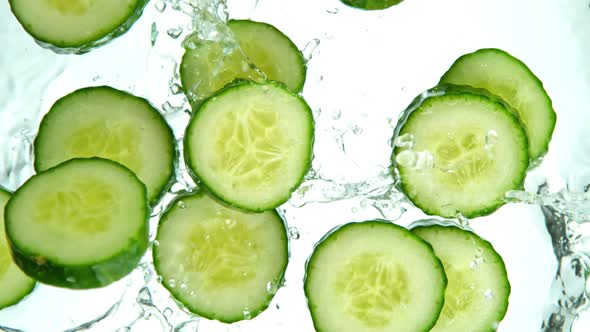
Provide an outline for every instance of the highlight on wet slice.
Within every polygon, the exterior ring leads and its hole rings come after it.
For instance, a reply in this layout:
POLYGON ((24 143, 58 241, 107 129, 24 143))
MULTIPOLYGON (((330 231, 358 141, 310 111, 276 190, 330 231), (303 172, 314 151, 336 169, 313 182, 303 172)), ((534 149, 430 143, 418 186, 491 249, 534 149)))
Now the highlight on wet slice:
POLYGON ((129 169, 113 161, 99 158, 82 158, 70 160, 35 175, 28 180, 15 192, 6 205, 5 212, 6 234, 15 262, 26 274, 42 283, 65 288, 84 289, 104 287, 126 276, 136 267, 148 246, 148 224, 149 210, 145 185, 129 169))
POLYGON ((202 317, 227 323, 254 318, 268 307, 275 294, 282 285, 284 275, 288 260, 288 239, 285 224, 275 210, 258 213, 247 212, 229 206, 221 202, 206 192, 199 193, 178 197, 161 218, 156 239, 153 249, 153 258, 156 270, 165 286, 176 299, 192 312, 202 317))
POLYGON ((148 0, 9 0, 11 10, 24 29, 42 46, 50 49, 58 53, 69 53, 80 54, 88 52, 97 47, 105 44, 126 32, 141 15, 148 0))
POLYGON ((250 211, 263 211, 273 209, 288 200, 294 190, 298 188, 310 166, 314 133, 314 122, 312 112, 305 101, 282 85, 274 82, 258 83, 243 81, 227 87, 204 102, 196 111, 191 119, 184 136, 184 152, 189 172, 217 197, 229 204, 250 211))
POLYGON ((517 114, 509 105, 486 91, 463 86, 444 85, 429 90, 418 96, 403 114, 394 132, 392 161, 401 191, 419 208, 430 215, 452 218, 462 215, 469 218, 487 215, 493 212, 505 203, 504 197, 506 192, 522 188, 529 164, 528 139, 526 132, 517 114))
POLYGON ((404 228, 385 221, 375 220, 347 224, 331 231, 317 243, 313 252, 307 263, 304 284, 304 289, 315 328, 317 332, 388 332, 393 331, 426 332, 434 325, 438 318, 444 302, 444 294, 447 283, 443 266, 432 250, 431 246, 404 228))

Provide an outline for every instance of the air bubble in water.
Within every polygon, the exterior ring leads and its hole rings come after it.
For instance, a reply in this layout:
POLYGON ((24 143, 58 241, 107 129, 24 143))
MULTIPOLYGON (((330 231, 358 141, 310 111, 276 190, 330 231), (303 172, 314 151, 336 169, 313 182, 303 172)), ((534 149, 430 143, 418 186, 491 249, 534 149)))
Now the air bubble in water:
POLYGON ((182 34, 183 30, 183 28, 179 26, 180 27, 174 28, 169 28, 167 31, 168 36, 169 36, 174 39, 176 39, 182 34))
POLYGON ((393 144, 395 147, 412 149, 414 146, 414 138, 413 134, 402 134, 404 135, 400 135, 395 138, 393 144))
POLYGON ((340 11, 339 10, 338 8, 330 8, 332 9, 327 9, 326 12, 330 14, 336 14, 340 11))
POLYGON ((182 87, 178 84, 175 83, 170 85, 170 92, 174 95, 180 94, 182 91, 182 87))
POLYGON ((289 230, 289 234, 290 238, 294 240, 298 240, 300 238, 300 234, 297 228, 295 227, 290 227, 289 230))
POLYGON ((177 204, 180 209, 184 209, 186 208, 186 204, 185 202, 181 200, 181 202, 180 200, 177 204))
POLYGON ((248 320, 252 318, 252 316, 249 310, 244 310, 243 313, 243 318, 246 320, 248 320))
POLYGON ((170 318, 172 316, 173 312, 173 310, 171 308, 167 307, 162 311, 164 312, 162 312, 165 317, 170 318))
POLYGON ((168 282, 167 281, 169 287, 174 288, 176 284, 176 280, 174 279, 169 279, 168 282))
POLYGON ((147 287, 143 287, 139 292, 137 298, 137 302, 141 304, 147 305, 151 305, 152 303, 152 297, 150 292, 148 288, 147 287))
POLYGON ((159 33, 157 29, 156 22, 153 22, 151 26, 150 39, 152 47, 153 46, 154 46, 157 40, 159 33))
POLYGON ((166 2, 163 0, 159 0, 155 2, 155 7, 158 12, 163 13, 166 8, 166 2))
POLYGON ((318 47, 320 43, 320 39, 315 38, 306 44, 306 45, 302 51, 303 56, 306 61, 307 62, 311 60, 315 54, 318 47))

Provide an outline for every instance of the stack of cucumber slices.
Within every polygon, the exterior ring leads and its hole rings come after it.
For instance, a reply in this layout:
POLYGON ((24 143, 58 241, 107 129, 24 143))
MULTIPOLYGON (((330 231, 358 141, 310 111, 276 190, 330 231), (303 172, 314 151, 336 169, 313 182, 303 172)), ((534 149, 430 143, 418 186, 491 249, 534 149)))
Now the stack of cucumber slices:
MULTIPOLYGON (((185 51, 179 71, 183 89, 193 110, 182 140, 184 156, 179 156, 176 140, 164 116, 145 99, 108 86, 87 87, 72 92, 56 101, 42 120, 34 144, 34 166, 36 173, 12 194, 0 189, 0 309, 17 303, 33 290, 36 282, 72 289, 103 288, 128 275, 149 251, 149 217, 175 180, 181 159, 200 190, 173 198, 160 218, 151 258, 164 286, 177 301, 201 317, 228 323, 254 318, 268 307, 284 278, 289 256, 287 225, 275 209, 288 200, 310 168, 314 137, 314 119, 311 109, 301 95, 306 76, 306 62, 295 43, 271 24, 247 20, 230 20, 227 25, 236 42, 228 49, 224 42, 198 41, 185 51)), ((315 328, 318 332, 469 331, 494 331, 505 316, 511 288, 503 260, 490 243, 468 230, 438 221, 421 222, 407 229, 381 219, 345 224, 329 232, 317 244, 305 267, 304 291, 315 328)), ((490 214, 504 204, 505 192, 522 188, 527 171, 546 154, 557 118, 541 82, 522 61, 499 49, 483 49, 460 57, 442 77, 438 86, 421 93, 403 113, 394 133, 393 168, 401 191, 423 212, 445 218, 472 218, 490 214)), ((9 0, 15 17, 37 41, 59 52, 83 53, 126 31, 142 12, 146 0, 58 1, 9 0)), ((341 0, 348 5, 368 10, 385 9, 402 1, 341 0)))

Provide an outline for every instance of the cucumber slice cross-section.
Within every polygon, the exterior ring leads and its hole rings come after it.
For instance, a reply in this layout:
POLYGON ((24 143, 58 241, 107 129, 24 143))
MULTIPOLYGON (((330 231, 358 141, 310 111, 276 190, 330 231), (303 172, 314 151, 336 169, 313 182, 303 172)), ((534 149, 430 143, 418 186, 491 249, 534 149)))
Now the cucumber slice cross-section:
POLYGON ((421 94, 410 106, 396 128, 394 141, 399 141, 401 137, 412 143, 395 147, 392 160, 399 173, 401 189, 415 205, 428 214, 454 218, 461 214, 470 218, 486 215, 494 211, 505 203, 504 196, 507 191, 522 188, 529 162, 527 135, 518 117, 507 104, 483 91, 467 87, 441 86, 421 94), (431 163, 416 163, 420 154, 428 154, 431 163))
POLYGON ((300 184, 310 165, 314 128, 313 115, 306 102, 280 84, 272 82, 264 83, 242 82, 225 89, 208 99, 197 109, 186 130, 184 142, 185 159, 190 171, 218 197, 229 204, 251 211, 262 211, 272 209, 288 200, 291 194, 300 184))
POLYGON ((535 160, 543 156, 547 151, 556 122, 556 115, 550 98, 544 88, 542 83, 528 67, 520 60, 500 49, 481 49, 472 53, 466 54, 457 59, 441 79, 441 84, 447 84, 466 85, 487 90, 493 94, 499 96, 513 107, 517 111, 529 138, 529 154, 531 159, 535 160))
POLYGON ((14 0, 9 0, 12 12, 23 27, 41 45, 59 53, 75 53, 79 54, 88 52, 93 48, 101 45, 126 32, 141 15, 148 0, 14 0))
POLYGON ((383 221, 368 221, 348 224, 329 232, 317 245, 307 263, 304 285, 305 293, 316 331, 321 332, 387 332, 392 331, 425 332, 430 330, 437 320, 444 302, 444 293, 447 283, 442 264, 428 244, 402 227, 383 221))
POLYGON ((229 323, 254 318, 267 308, 277 290, 281 286, 288 259, 288 242, 285 224, 274 210, 261 213, 250 213, 225 205, 206 193, 200 192, 189 196, 179 197, 161 219, 153 254, 156 270, 161 277, 163 284, 177 300, 184 304, 189 310, 203 317, 229 323))
POLYGON ((57 100, 42 120, 34 144, 35 161, 34 165, 37 172, 53 167, 64 161, 75 158, 99 157, 113 160, 124 165, 135 173, 147 186, 150 203, 155 204, 173 177, 176 154, 175 142, 172 131, 160 113, 146 100, 107 86, 81 88, 57 100))
POLYGON ((442 260, 448 280, 448 285, 445 295, 445 303, 438 321, 431 331, 436 332, 452 332, 459 331, 490 332, 495 331, 507 312, 510 286, 505 265, 502 259, 490 243, 472 232, 452 226, 445 226, 434 225, 414 227, 411 231, 431 244, 436 254, 442 260))
POLYGON ((29 277, 14 263, 11 255, 10 248, 6 240, 4 222, 4 208, 11 196, 7 191, 0 189, 0 309, 13 305, 19 302, 33 290, 35 285, 35 280, 29 277))
POLYGON ((32 177, 15 192, 5 208, 6 232, 15 261, 25 273, 43 283, 66 288, 83 289, 103 287, 124 277, 134 269, 147 249, 148 239, 148 205, 145 185, 130 170, 115 162, 99 158, 69 160, 32 177))

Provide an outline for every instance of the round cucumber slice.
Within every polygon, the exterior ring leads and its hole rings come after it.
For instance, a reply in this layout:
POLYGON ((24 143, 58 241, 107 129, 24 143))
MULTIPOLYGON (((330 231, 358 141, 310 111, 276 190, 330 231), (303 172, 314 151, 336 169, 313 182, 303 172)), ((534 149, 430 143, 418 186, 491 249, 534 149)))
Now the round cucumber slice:
POLYGON ((270 24, 248 20, 229 20, 228 27, 234 36, 239 48, 232 48, 223 42, 203 41, 195 42, 192 48, 188 48, 183 56, 180 67, 180 76, 182 85, 190 101, 195 104, 210 96, 215 92, 237 79, 246 79, 261 82, 265 79, 283 82, 292 91, 298 93, 303 87, 306 75, 306 65, 302 54, 297 47, 286 35, 270 24), (251 68, 252 63, 256 68, 251 68))
POLYGON ((280 84, 271 82, 260 84, 252 82, 241 82, 225 89, 203 102, 191 119, 186 131, 184 142, 185 160, 190 171, 218 197, 229 204, 251 211, 263 211, 275 208, 289 199, 292 192, 299 186, 310 166, 314 129, 313 115, 305 101, 280 84))
POLYGON ((448 280, 448 284, 445 294, 445 303, 438 321, 431 331, 438 332, 470 331, 477 332, 489 332, 496 331, 499 323, 504 317, 507 311, 510 291, 510 285, 503 260, 490 243, 472 232, 452 226, 431 225, 412 228, 412 232, 431 244, 436 254, 442 260, 448 280))
POLYGON ((556 122, 556 115, 553 109, 551 100, 544 88, 542 83, 524 63, 503 50, 495 49, 480 49, 480 50, 461 56, 441 78, 441 83, 464 85, 485 89, 509 103, 517 111, 529 138, 529 155, 532 160, 542 157, 547 151, 556 122))
POLYGON ((307 264, 304 285, 305 292, 316 331, 321 332, 387 332, 392 331, 427 332, 436 323, 444 302, 444 293, 447 283, 442 264, 428 244, 402 227, 384 221, 368 221, 348 224, 329 232, 317 245, 307 264))
POLYGON ((349 6, 365 10, 383 10, 398 4, 404 0, 341 0, 341 2, 349 6))
POLYGON ((147 249, 149 212, 145 185, 129 170, 120 164, 101 158, 73 159, 33 176, 15 192, 5 208, 6 218, 6 232, 16 264, 28 275, 44 283, 65 288, 82 289, 103 287, 125 276, 133 270, 147 249))
POLYGON ((148 0, 13 0, 9 1, 12 12, 23 27, 41 46, 49 48, 58 53, 74 53, 81 54, 106 43, 127 31, 140 16, 148 0))
POLYGON ((282 284, 288 258, 288 243, 286 227, 283 221, 274 210, 261 213, 250 213, 224 205, 209 195, 202 192, 189 196, 179 197, 162 217, 159 225, 156 244, 153 253, 155 267, 162 280, 163 284, 177 300, 184 304, 189 310, 203 317, 227 323, 254 318, 267 308, 277 290, 282 284))
POLYGON ((0 291, 0 309, 13 305, 19 302, 33 290, 36 284, 35 280, 27 276, 13 261, 11 255, 9 246, 6 240, 4 222, 4 208, 11 196, 8 192, 0 188, 0 291))
POLYGON ((406 111, 396 128, 394 136, 397 141, 402 137, 412 143, 394 148, 392 160, 399 176, 401 189, 414 204, 428 214, 452 218, 462 214, 466 217, 471 218, 490 214, 505 203, 504 196, 507 191, 522 188, 527 169, 529 165, 528 144, 526 133, 518 118, 508 105, 481 90, 464 87, 442 86, 424 93, 415 100, 406 111), (426 154, 428 162, 416 162, 426 154))
POLYGON ((73 92, 58 100, 42 120, 34 144, 35 161, 34 166, 38 173, 73 158, 99 157, 113 160, 131 169, 146 184, 150 203, 155 205, 174 176, 174 166, 176 155, 175 141, 172 131, 160 113, 146 100, 107 86, 84 88, 73 92))

